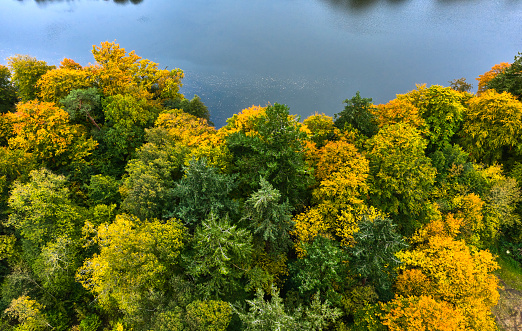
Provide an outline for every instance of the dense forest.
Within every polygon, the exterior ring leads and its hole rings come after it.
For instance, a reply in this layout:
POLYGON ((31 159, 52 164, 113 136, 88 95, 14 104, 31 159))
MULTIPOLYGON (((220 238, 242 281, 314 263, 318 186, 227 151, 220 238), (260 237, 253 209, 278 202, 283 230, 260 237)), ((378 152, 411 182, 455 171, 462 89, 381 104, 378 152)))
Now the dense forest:
POLYGON ((227 125, 217 130, 210 121, 209 111, 198 96, 188 100, 180 93, 183 71, 158 69, 158 65, 109 41, 93 47, 94 64, 83 66, 67 58, 57 67, 24 54, 10 57, 0 71, 0 330, 73 330, 77 331, 182 330, 497 330, 492 308, 499 302, 499 262, 506 261, 517 271, 522 261, 521 191, 522 160, 522 55, 516 56, 513 63, 500 63, 478 78, 478 92, 470 93, 472 86, 459 78, 447 87, 422 85, 379 106, 356 93, 333 118, 319 113, 300 121, 285 105, 252 106, 227 119, 227 125))

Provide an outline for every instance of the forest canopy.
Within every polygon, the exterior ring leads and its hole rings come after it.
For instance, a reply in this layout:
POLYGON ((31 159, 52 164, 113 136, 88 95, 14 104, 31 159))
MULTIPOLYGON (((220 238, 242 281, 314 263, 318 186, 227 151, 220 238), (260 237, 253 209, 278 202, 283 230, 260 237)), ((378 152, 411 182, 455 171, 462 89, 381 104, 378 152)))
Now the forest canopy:
POLYGON ((521 54, 510 64, 498 64, 479 78, 477 94, 464 79, 451 81, 450 87, 421 85, 380 106, 356 93, 334 117, 316 113, 302 121, 284 104, 248 107, 233 115, 221 129, 212 125, 209 111, 199 96, 188 99, 180 93, 184 71, 159 69, 158 65, 109 41, 93 47, 94 65, 83 66, 68 58, 56 66, 26 55, 12 55, 0 69, 0 322, 1 330, 72 330, 76 331, 183 330, 497 330, 492 308, 499 302, 498 255, 519 266, 522 261, 522 236, 521 213, 522 149, 521 54))

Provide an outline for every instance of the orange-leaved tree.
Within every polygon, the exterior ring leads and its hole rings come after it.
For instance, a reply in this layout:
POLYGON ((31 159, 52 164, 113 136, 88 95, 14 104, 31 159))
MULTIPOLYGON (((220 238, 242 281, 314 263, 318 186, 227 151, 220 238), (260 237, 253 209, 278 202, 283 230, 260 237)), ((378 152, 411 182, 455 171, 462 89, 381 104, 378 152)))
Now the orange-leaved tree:
POLYGON ((499 298, 497 277, 492 273, 498 266, 490 252, 470 247, 463 241, 453 239, 458 232, 460 220, 451 218, 445 221, 439 220, 431 222, 418 231, 411 239, 412 250, 399 252, 398 257, 403 261, 402 272, 398 277, 395 285, 396 289, 396 295, 403 296, 407 298, 429 296, 438 302, 445 302, 450 306, 464 315, 466 329, 477 330, 496 330, 495 322, 490 309, 496 305, 499 298))

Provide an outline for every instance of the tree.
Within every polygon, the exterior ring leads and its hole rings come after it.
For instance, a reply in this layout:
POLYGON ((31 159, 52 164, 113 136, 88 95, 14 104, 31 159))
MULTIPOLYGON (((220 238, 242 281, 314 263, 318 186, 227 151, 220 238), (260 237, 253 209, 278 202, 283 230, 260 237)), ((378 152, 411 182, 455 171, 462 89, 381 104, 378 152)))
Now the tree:
POLYGON ((455 79, 449 82, 450 83, 450 87, 456 91, 463 92, 470 92, 473 87, 473 85, 466 82, 466 78, 462 77, 463 78, 455 79))
POLYGON ((41 100, 47 102, 53 102, 57 104, 74 90, 91 88, 93 85, 93 78, 92 73, 82 68, 78 68, 71 64, 66 64, 65 66, 47 71, 44 75, 41 76, 37 83, 37 86, 39 90, 38 95, 41 100))
POLYGON ((509 93, 498 93, 494 90, 488 90, 479 96, 469 100, 469 107, 466 112, 463 126, 461 134, 462 139, 462 143, 473 159, 490 164, 499 161, 504 160, 510 156, 519 154, 522 148, 519 138, 521 134, 522 122, 522 103, 509 93))
POLYGON ((173 268, 177 265, 180 252, 183 247, 183 237, 185 229, 179 220, 173 219, 163 222, 152 220, 145 222, 141 221, 135 217, 127 215, 118 215, 113 224, 103 224, 98 227, 94 242, 98 244, 100 251, 88 260, 77 270, 76 277, 83 287, 95 294, 102 306, 109 308, 112 302, 116 303, 118 309, 122 310, 127 315, 134 315, 145 305, 147 300, 152 300, 156 292, 160 292, 166 288, 166 284, 173 273, 173 268))
POLYGON ((343 111, 335 115, 335 126, 341 130, 345 130, 348 128, 356 129, 366 136, 371 137, 376 133, 378 129, 375 123, 375 118, 373 114, 374 106, 371 98, 361 98, 358 90, 355 96, 350 99, 346 99, 344 102, 346 105, 343 111))
POLYGON ((18 320, 23 328, 22 330, 42 330, 53 329, 53 327, 49 324, 45 315, 41 312, 45 307, 29 297, 24 295, 12 301, 9 307, 4 311, 7 315, 18 320))
MULTIPOLYGON (((57 239, 63 236, 77 237, 82 222, 81 209, 73 203, 70 191, 67 186, 67 181, 64 176, 56 175, 45 169, 31 171, 29 183, 15 182, 8 201, 11 212, 7 225, 13 226, 21 237, 30 244, 29 246, 38 253, 46 243, 57 239)), ((29 251, 28 254, 34 254, 35 251, 29 251)))
POLYGON ((396 253, 408 246, 400 235, 395 230, 396 226, 391 219, 380 217, 376 217, 372 220, 364 215, 358 225, 359 229, 354 235, 355 245, 349 249, 350 259, 349 264, 355 275, 358 275, 363 281, 363 285, 368 281, 375 285, 375 287, 380 295, 381 299, 390 299, 391 291, 391 287, 397 275, 397 269, 402 262, 396 258, 396 253))
POLYGON ((293 312, 286 308, 276 289, 272 288, 270 301, 264 301, 264 292, 258 288, 255 299, 247 300, 249 307, 248 312, 234 307, 235 312, 238 314, 243 324, 244 330, 264 330, 268 331, 277 330, 283 331, 298 330, 316 330, 331 329, 334 323, 341 315, 340 310, 331 306, 331 303, 326 300, 321 304, 318 294, 314 295, 311 305, 306 307, 297 307, 293 312))
POLYGON ((310 209, 296 216, 294 220, 296 224, 294 233, 297 237, 297 249, 299 254, 301 250, 300 244, 313 240, 314 237, 319 235, 336 237, 341 239, 343 245, 349 245, 353 243, 353 233, 357 231, 357 217, 367 209, 364 199, 369 189, 367 182, 369 170, 369 162, 357 149, 354 145, 341 140, 339 141, 329 142, 312 156, 315 160, 316 178, 320 183, 312 192, 313 204, 310 209))
POLYGON ((235 176, 219 173, 217 169, 207 165, 207 161, 204 157, 198 160, 192 159, 187 167, 184 167, 185 176, 173 187, 171 194, 177 200, 175 205, 171 207, 172 211, 170 215, 181 219, 187 225, 192 229, 209 215, 213 214, 217 217, 224 217, 228 215, 235 215, 238 204, 230 198, 230 193, 236 188, 235 176))
POLYGON ((12 82, 16 89, 18 95, 23 103, 31 100, 35 100, 39 91, 37 84, 38 80, 48 71, 55 68, 54 66, 48 66, 45 61, 40 61, 33 57, 26 55, 16 55, 7 59, 9 67, 12 73, 12 82))
POLYGON ((420 97, 414 104, 419 110, 426 126, 427 138, 429 142, 428 149, 433 150, 439 149, 450 143, 452 138, 460 129, 465 110, 464 103, 467 98, 467 95, 447 87, 435 85, 425 89, 419 89, 420 97))
POLYGON ((199 118, 205 119, 210 125, 214 125, 210 120, 210 114, 208 109, 201 100, 200 96, 194 95, 193 99, 189 100, 185 98, 180 99, 168 100, 164 102, 164 107, 168 109, 179 109, 184 111, 184 112, 199 118))
POLYGON ((308 297, 319 291, 331 301, 335 303, 339 301, 339 293, 346 284, 346 279, 348 276, 348 267, 347 263, 348 257, 346 250, 342 248, 338 242, 319 236, 313 242, 303 244, 306 254, 290 265, 290 270, 293 275, 293 280, 297 285, 300 294, 305 297, 308 297))
POLYGON ((168 134, 165 129, 160 128, 156 128, 147 132, 147 136, 149 141, 137 150, 135 158, 130 160, 126 166, 126 173, 123 178, 120 191, 123 199, 122 204, 122 209, 142 219, 149 218, 162 218, 168 215, 172 209, 174 201, 174 197, 172 191, 175 185, 175 180, 180 178, 182 174, 181 168, 186 151, 180 149, 173 145, 168 134))
POLYGON ((102 104, 103 110, 105 117, 105 124, 103 132, 103 141, 107 146, 108 152, 112 158, 124 163, 132 156, 137 148, 144 143, 145 128, 152 126, 158 115, 159 111, 148 105, 144 99, 138 99, 130 95, 121 95, 119 94, 103 99, 102 104))
POLYGON ((250 232, 231 224, 227 218, 218 218, 215 214, 210 214, 207 219, 202 221, 195 231, 192 240, 191 249, 184 254, 183 258, 187 274, 191 276, 196 282, 198 293, 205 298, 221 296, 233 293, 239 289, 238 279, 242 277, 249 266, 253 250, 252 243, 252 236, 250 232))
POLYGON ((382 317, 382 323, 387 326, 390 331, 416 331, 420 330, 453 331, 467 331, 465 317, 462 310, 445 301, 440 301, 436 300, 430 296, 418 296, 403 297, 399 296, 390 302, 384 305, 384 313, 382 317))
POLYGON ((286 253, 292 243, 290 237, 290 232, 293 228, 291 208, 287 202, 280 202, 281 196, 278 190, 273 188, 264 178, 260 178, 260 189, 252 194, 245 203, 242 221, 259 237, 261 242, 265 242, 267 247, 268 252, 277 254, 280 253, 286 253))
POLYGON ((491 69, 491 70, 481 75, 478 76, 480 77, 475 79, 479 82, 478 87, 477 96, 479 96, 489 88, 488 83, 496 76, 501 73, 506 69, 512 64, 510 64, 506 62, 502 62, 502 63, 494 65, 491 69))
POLYGON ((421 116, 419 108, 413 104, 411 100, 409 100, 408 95, 397 95, 396 99, 391 100, 387 103, 378 105, 373 111, 374 114, 378 123, 379 128, 389 125, 393 125, 399 123, 404 123, 421 130, 426 126, 425 121, 421 116))
POLYGON ((189 304, 187 308, 186 320, 190 330, 198 331, 199 330, 218 331, 222 331, 226 330, 232 317, 232 309, 229 303, 218 300, 210 300, 204 301, 196 300, 189 304))
POLYGON ((373 205, 395 216, 402 234, 413 233, 427 215, 427 204, 435 179, 436 171, 431 164, 431 160, 423 154, 427 144, 416 129, 406 124, 399 123, 384 128, 367 142, 367 156, 370 161, 370 200, 373 205))
POLYGON ((228 124, 223 131, 228 132, 226 139, 226 144, 232 155, 235 169, 239 174, 240 188, 244 194, 249 195, 257 187, 260 176, 264 178, 278 190, 284 198, 288 198, 292 206, 302 205, 306 199, 306 191, 312 180, 311 170, 304 160, 304 143, 306 136, 296 118, 289 115, 287 106, 276 104, 265 108, 243 110, 244 114, 240 114, 230 119, 228 124))
POLYGON ((503 92, 507 92, 515 96, 520 100, 522 97, 522 53, 518 53, 518 55, 514 57, 514 62, 499 72, 486 83, 489 89, 494 89, 499 93, 503 92))
POLYGON ((14 87, 11 83, 11 74, 9 70, 6 66, 0 65, 0 114, 6 113, 10 111, 14 110, 17 100, 16 91, 14 87))
POLYGON ((7 115, 12 127, 13 136, 7 140, 11 149, 19 149, 25 152, 34 154, 37 160, 50 168, 55 169, 59 167, 81 163, 92 153, 97 144, 93 139, 87 137, 82 127, 78 125, 74 125, 69 122, 69 115, 64 111, 57 107, 52 103, 32 101, 25 103, 18 103, 16 112, 7 115))
POLYGON ((341 132, 335 125, 332 117, 321 114, 320 115, 316 113, 315 115, 311 115, 303 121, 303 127, 309 131, 308 135, 310 140, 316 144, 316 148, 320 148, 330 141, 336 140, 341 136, 341 132))
POLYGON ((174 99, 182 97, 179 93, 182 83, 183 73, 180 69, 168 70, 161 70, 157 68, 157 64, 149 60, 141 58, 132 51, 128 53, 116 43, 107 41, 102 43, 98 46, 94 45, 92 52, 96 62, 94 66, 85 68, 93 73, 95 86, 102 90, 105 96, 112 96, 120 94, 131 94, 134 96, 143 96, 148 99, 174 99))
POLYGON ((400 252, 397 256, 404 262, 404 269, 397 279, 396 285, 396 294, 407 297, 416 296, 430 296, 439 302, 444 301, 460 309, 465 318, 465 327, 474 330, 495 330, 496 326, 490 310, 497 302, 499 297, 498 288, 498 280, 492 272, 499 267, 493 257, 488 251, 481 251, 468 246, 462 241, 457 241, 452 238, 452 231, 445 232, 441 222, 435 222, 427 225, 412 238, 413 250, 400 252))
POLYGON ((84 123, 87 119, 99 132, 101 129, 100 125, 104 122, 104 114, 101 107, 101 97, 96 88, 89 88, 85 89, 75 89, 62 99, 60 101, 64 108, 68 113, 72 122, 79 123, 84 123))

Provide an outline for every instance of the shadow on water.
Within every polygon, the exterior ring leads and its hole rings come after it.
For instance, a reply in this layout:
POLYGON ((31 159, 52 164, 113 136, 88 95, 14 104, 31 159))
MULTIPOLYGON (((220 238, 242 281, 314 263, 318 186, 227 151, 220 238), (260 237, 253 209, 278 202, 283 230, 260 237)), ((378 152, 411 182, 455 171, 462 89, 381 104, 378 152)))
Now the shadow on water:
MULTIPOLYGON (((33 1, 40 5, 45 5, 53 3, 72 2, 74 2, 74 0, 35 0, 33 1)), ((134 4, 135 5, 139 4, 143 2, 143 0, 112 0, 112 2, 113 2, 120 5, 134 4)), ((17 0, 20 2, 27 2, 31 0, 29 0, 17 0)), ((104 0, 103 1, 107 2, 110 0, 104 0)))
MULTIPOLYGON (((323 0, 334 6, 350 12, 357 11, 362 11, 369 10, 383 0, 323 0)), ((408 0, 384 0, 386 2, 393 5, 403 3, 408 0)))

